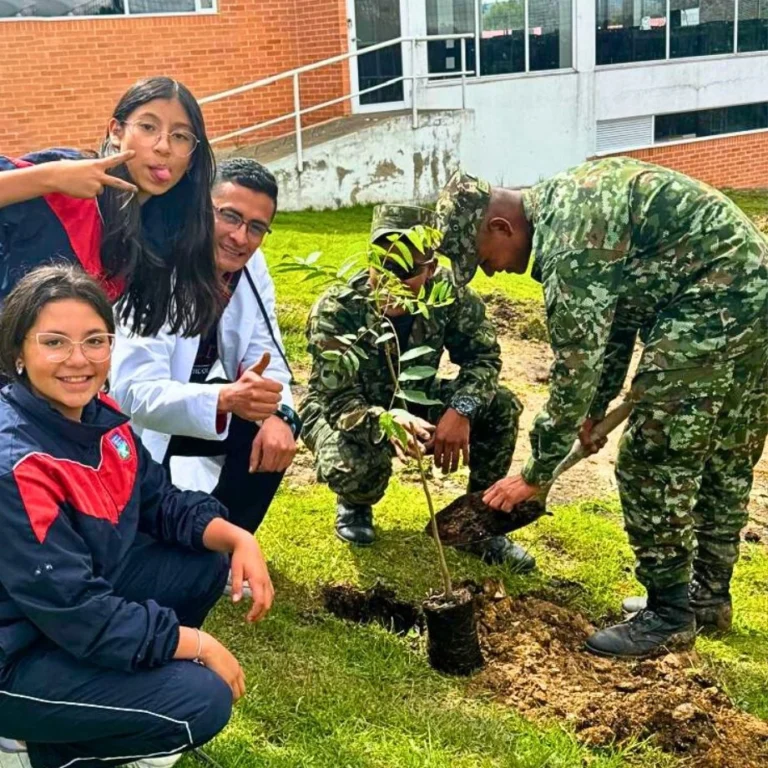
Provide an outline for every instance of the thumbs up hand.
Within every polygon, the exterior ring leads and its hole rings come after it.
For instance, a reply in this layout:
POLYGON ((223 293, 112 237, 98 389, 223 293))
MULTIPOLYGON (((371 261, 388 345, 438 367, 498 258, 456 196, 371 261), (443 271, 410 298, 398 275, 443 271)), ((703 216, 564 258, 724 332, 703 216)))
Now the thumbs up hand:
POLYGON ((280 401, 280 394, 283 388, 282 384, 274 380, 263 377, 263 373, 268 366, 271 359, 269 353, 265 352, 260 360, 244 371, 238 380, 221 388, 218 403, 218 413, 232 413, 247 421, 262 421, 275 413, 280 401))

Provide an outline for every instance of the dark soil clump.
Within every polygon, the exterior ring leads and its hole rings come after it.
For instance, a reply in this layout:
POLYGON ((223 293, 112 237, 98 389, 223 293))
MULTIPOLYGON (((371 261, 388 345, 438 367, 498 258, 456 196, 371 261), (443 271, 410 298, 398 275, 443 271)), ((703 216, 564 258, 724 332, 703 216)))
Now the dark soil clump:
POLYGON ((397 634, 405 634, 414 628, 422 629, 424 622, 423 614, 417 606, 397 599, 395 591, 378 582, 370 589, 364 591, 347 584, 329 585, 323 588, 324 605, 327 611, 340 618, 359 623, 377 623, 397 634))
MULTIPOLYGON (((442 542, 449 546, 455 546, 480 542, 491 537, 508 533, 528 525, 547 513, 544 505, 541 501, 532 500, 516 505, 509 513, 491 508, 482 501, 483 492, 462 495, 437 513, 438 531, 442 542)), ((428 534, 432 535, 431 523, 424 528, 428 534)))
POLYGON ((487 665, 473 684, 493 692, 495 696, 533 720, 559 720, 571 725, 580 741, 596 748, 646 738, 665 752, 685 758, 698 768, 765 768, 768 764, 768 723, 736 708, 715 682, 698 670, 695 652, 633 662, 601 659, 583 650, 583 642, 595 630, 582 615, 546 601, 530 597, 509 598, 493 582, 480 601, 478 621, 480 640, 487 665))

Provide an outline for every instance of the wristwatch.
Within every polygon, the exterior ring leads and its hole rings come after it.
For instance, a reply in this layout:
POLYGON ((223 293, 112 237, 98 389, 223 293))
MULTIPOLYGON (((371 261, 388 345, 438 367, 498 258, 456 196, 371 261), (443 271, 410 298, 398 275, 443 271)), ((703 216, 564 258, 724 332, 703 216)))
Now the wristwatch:
POLYGON ((479 398, 468 395, 456 395, 450 401, 449 406, 462 416, 472 420, 481 404, 479 398))
POLYGON ((303 425, 302 421, 298 414, 291 407, 284 404, 281 404, 277 409, 274 415, 286 423, 291 429, 293 433, 294 439, 298 439, 301 433, 303 425))

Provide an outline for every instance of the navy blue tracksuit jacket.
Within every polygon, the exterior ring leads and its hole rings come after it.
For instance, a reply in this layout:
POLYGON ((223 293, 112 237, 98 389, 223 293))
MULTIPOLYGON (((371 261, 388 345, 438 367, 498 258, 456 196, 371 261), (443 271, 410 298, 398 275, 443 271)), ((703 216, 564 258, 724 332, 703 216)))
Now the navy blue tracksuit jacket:
POLYGON ((173 661, 180 625, 199 626, 224 589, 229 559, 203 549, 202 534, 211 520, 227 513, 220 503, 205 493, 180 491, 169 483, 165 470, 151 458, 110 399, 98 398, 85 407, 81 423, 68 420, 21 384, 14 383, 0 391, 0 655, 0 736, 27 741, 33 768, 55 768, 75 760, 80 768, 128 755, 132 758, 185 750, 212 737, 228 721, 232 698, 228 688, 216 674, 192 662, 173 661))

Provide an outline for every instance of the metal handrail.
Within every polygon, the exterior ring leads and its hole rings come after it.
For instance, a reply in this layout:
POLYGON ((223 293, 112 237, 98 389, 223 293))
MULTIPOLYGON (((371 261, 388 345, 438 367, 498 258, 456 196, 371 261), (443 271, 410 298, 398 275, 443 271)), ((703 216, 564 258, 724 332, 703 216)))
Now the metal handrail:
POLYGON ((475 74, 475 70, 466 70, 466 40, 474 37, 473 32, 441 35, 403 36, 296 68, 197 100, 200 105, 208 104, 278 82, 292 77, 294 109, 290 112, 217 137, 211 140, 211 144, 221 143, 293 118, 295 122, 297 170, 300 174, 303 169, 302 115, 311 113, 406 80, 411 80, 411 100, 413 127, 418 128, 418 112, 416 83, 420 80, 436 79, 448 76, 461 76, 462 109, 466 108, 466 75, 475 74), (383 83, 301 109, 300 92, 299 78, 301 74, 312 71, 402 43, 409 43, 411 51, 411 72, 391 79, 383 83), (419 43, 460 39, 461 57, 461 68, 458 72, 416 74, 416 47, 419 43))

